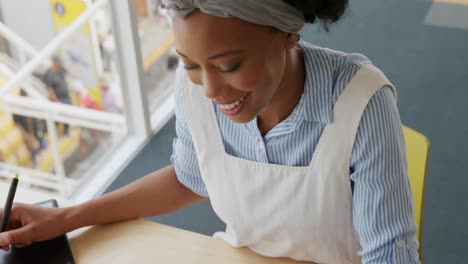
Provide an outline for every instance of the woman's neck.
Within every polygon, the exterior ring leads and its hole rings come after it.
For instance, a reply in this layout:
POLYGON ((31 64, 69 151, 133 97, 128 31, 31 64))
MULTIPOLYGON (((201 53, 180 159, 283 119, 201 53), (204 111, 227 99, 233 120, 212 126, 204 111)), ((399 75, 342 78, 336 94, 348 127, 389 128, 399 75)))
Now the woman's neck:
POLYGON ((298 103, 302 95, 304 89, 305 75, 305 70, 303 54, 301 49, 294 48, 286 67, 283 79, 276 93, 270 102, 260 113, 257 118, 257 125, 263 137, 274 127, 290 115, 298 103))

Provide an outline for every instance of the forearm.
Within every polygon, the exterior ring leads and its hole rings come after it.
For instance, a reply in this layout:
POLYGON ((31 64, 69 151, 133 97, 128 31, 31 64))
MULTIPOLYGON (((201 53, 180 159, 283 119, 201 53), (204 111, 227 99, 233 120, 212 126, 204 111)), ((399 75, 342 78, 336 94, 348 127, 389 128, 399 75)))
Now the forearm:
POLYGON ((55 91, 50 87, 47 88, 49 98, 52 100, 57 101, 57 97, 55 91))
POLYGON ((175 172, 174 167, 171 165, 154 172, 120 189, 88 202, 72 207, 68 208, 64 211, 66 220, 69 227, 68 231, 85 226, 105 224, 147 216, 155 215, 159 215, 177 210, 206 198, 197 195, 178 182, 175 172))

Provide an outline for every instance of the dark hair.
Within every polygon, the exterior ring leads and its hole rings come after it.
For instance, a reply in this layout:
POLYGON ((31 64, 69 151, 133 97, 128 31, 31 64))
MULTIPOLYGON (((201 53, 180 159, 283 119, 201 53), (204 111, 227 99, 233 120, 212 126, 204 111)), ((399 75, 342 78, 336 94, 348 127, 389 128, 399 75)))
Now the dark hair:
POLYGON ((326 31, 329 31, 329 25, 337 21, 342 17, 346 10, 348 5, 348 0, 282 0, 285 2, 296 8, 304 14, 306 22, 311 24, 315 23, 318 19, 324 27, 326 31))

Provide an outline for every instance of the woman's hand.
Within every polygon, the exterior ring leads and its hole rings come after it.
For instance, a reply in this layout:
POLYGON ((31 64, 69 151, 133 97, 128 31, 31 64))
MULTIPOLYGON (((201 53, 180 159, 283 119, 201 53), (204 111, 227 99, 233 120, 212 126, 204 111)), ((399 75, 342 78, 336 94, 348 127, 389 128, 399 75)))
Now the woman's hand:
MULTIPOLYGON (((25 204, 15 203, 10 214, 9 221, 5 232, 0 233, 0 246, 3 250, 8 251, 10 246, 21 247, 29 245, 33 242, 43 241, 48 240, 66 233, 69 228, 67 226, 67 222, 64 216, 65 208, 48 208, 25 204)), ((3 215, 3 208, 0 213, 0 219, 3 215)))

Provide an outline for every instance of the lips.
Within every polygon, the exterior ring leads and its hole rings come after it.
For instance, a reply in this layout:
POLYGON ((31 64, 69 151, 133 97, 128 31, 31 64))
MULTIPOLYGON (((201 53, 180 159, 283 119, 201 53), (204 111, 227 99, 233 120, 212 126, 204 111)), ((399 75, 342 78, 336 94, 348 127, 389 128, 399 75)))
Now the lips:
POLYGON ((224 110, 231 110, 233 109, 242 103, 242 101, 250 94, 247 94, 245 95, 236 101, 228 104, 219 104, 218 102, 219 107, 224 110))
POLYGON ((249 102, 251 97, 251 93, 248 93, 236 101, 228 104, 221 104, 217 103, 221 112, 226 115, 232 117, 237 115, 244 109, 245 105, 249 102))

